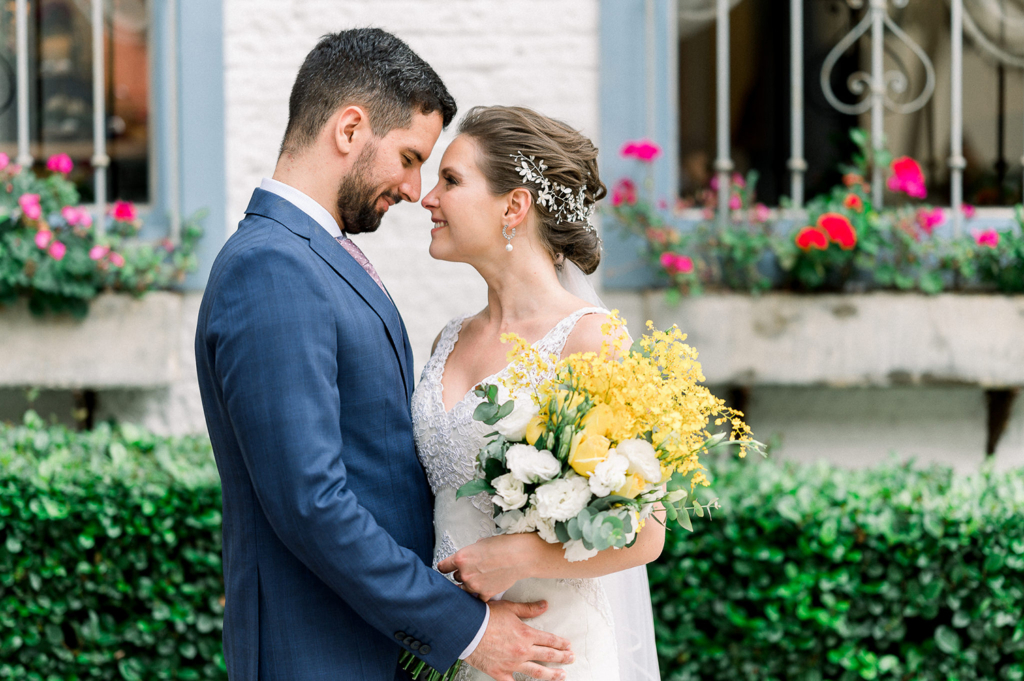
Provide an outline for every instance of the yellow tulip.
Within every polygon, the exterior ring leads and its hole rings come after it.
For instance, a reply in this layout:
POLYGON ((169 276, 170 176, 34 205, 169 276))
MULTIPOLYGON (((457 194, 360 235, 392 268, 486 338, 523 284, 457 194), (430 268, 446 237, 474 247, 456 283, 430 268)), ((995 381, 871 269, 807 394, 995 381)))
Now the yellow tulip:
POLYGON ((556 407, 559 411, 564 407, 566 411, 572 410, 579 406, 584 399, 584 395, 580 392, 572 393, 570 391, 560 390, 555 392, 554 396, 556 400, 556 407), (573 396, 569 399, 570 394, 573 396))
POLYGON ((610 406, 603 403, 599 403, 594 405, 587 413, 582 421, 582 425, 587 431, 607 437, 610 436, 615 424, 615 416, 614 412, 610 406))
POLYGON ((616 495, 632 499, 639 495, 643 490, 646 484, 642 476, 638 474, 627 476, 625 485, 616 492, 616 495))
POLYGON ((531 445, 535 445, 538 439, 544 434, 546 425, 545 418, 539 414, 532 417, 527 426, 525 437, 527 442, 531 445))
POLYGON ((571 441, 569 457, 569 464, 578 474, 587 477, 591 475, 598 464, 605 460, 608 456, 608 451, 610 447, 610 440, 602 435, 595 434, 586 429, 575 434, 571 441))

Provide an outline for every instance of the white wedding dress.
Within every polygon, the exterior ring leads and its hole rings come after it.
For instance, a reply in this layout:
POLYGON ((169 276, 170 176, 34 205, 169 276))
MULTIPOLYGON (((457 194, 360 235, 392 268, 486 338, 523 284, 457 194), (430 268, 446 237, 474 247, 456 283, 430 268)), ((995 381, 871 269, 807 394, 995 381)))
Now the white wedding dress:
MULTIPOLYGON (((517 602, 548 601, 547 612, 527 623, 534 628, 556 634, 570 641, 576 662, 564 666, 568 681, 658 681, 646 575, 642 567, 598 579, 529 579, 518 581, 502 598, 517 602), (628 658, 638 657, 640 650, 644 661, 639 664, 628 658), (615 594, 610 602, 608 589, 615 594)), ((475 477, 475 458, 494 428, 474 420, 472 414, 482 399, 469 392, 448 413, 444 410, 441 380, 447 360, 457 340, 466 315, 450 321, 442 331, 435 350, 424 369, 412 399, 412 412, 418 453, 435 497, 434 525, 436 534, 434 565, 464 547, 495 534, 492 503, 486 494, 456 500, 456 489, 475 477)), ((555 326, 533 346, 542 352, 560 355, 568 337, 581 316, 608 311, 594 307, 580 309, 555 326)), ((465 664, 456 681, 485 681, 491 677, 465 664)), ((492 383, 503 376, 508 368, 483 380, 492 383)), ((527 681, 530 677, 516 673, 517 681, 527 681)))

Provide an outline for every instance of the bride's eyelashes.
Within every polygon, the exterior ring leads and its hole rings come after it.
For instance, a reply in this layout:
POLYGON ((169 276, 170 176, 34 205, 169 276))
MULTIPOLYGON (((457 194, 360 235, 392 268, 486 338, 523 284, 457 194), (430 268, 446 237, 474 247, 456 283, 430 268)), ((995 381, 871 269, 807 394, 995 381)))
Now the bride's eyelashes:
POLYGON ((451 186, 458 186, 458 180, 453 176, 449 173, 444 173, 441 178, 445 181, 446 187, 451 186))

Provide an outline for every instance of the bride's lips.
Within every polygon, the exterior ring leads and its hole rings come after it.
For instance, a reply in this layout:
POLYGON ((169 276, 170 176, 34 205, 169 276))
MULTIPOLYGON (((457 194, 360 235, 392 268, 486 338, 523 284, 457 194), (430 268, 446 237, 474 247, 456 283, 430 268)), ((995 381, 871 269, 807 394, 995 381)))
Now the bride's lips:
POLYGON ((432 235, 441 229, 447 227, 448 225, 447 221, 433 220, 435 226, 431 229, 431 235, 432 235))

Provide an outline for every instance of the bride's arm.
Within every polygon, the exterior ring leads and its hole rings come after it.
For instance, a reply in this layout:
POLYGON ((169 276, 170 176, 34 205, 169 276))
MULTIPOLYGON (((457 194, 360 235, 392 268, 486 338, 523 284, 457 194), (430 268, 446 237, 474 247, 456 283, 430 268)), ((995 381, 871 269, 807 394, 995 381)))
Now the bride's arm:
POLYGON ((466 547, 439 563, 438 570, 444 573, 456 572, 456 579, 462 582, 464 589, 486 601, 507 590, 519 580, 529 578, 595 578, 648 563, 658 558, 664 546, 665 526, 664 511, 659 508, 655 513, 662 522, 649 517, 632 547, 620 549, 607 549, 584 561, 570 562, 566 560, 561 544, 550 544, 541 539, 536 533, 501 535, 484 539, 466 547))

